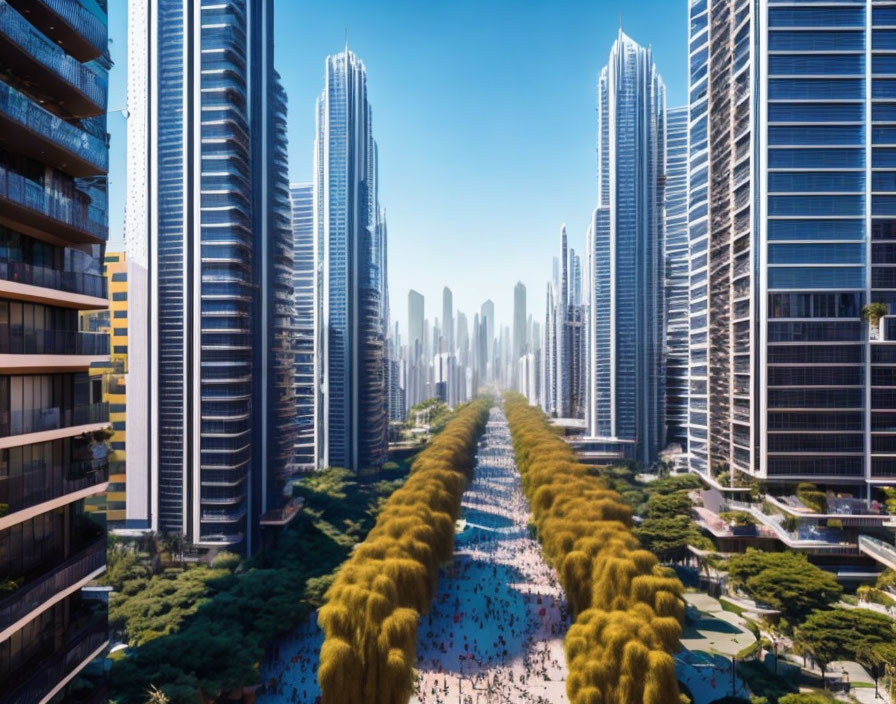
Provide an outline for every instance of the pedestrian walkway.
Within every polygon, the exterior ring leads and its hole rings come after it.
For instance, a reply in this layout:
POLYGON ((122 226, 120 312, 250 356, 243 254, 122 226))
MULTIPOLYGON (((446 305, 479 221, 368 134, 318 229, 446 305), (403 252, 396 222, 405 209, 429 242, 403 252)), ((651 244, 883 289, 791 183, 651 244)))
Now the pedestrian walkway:
POLYGON ((494 407, 478 449, 473 480, 464 495, 453 563, 441 571, 438 596, 429 615, 421 620, 418 639, 417 696, 411 701, 424 704, 496 702, 519 704, 558 704, 567 701, 565 691, 566 666, 562 643, 568 624, 565 600, 554 571, 544 563, 538 543, 528 535, 529 507, 523 494, 513 454, 509 429, 502 409, 494 407))
MULTIPOLYGON (((566 604, 555 573, 544 563, 538 543, 528 535, 529 506, 522 492, 513 454, 509 430, 503 411, 494 407, 477 451, 474 479, 464 493, 453 562, 440 571, 438 593, 430 613, 421 619, 419 628, 416 694, 411 701, 420 704, 491 702, 495 704, 561 704, 567 701, 565 691, 566 667, 562 641, 568 625, 566 604)), ((316 624, 316 616, 278 646, 271 659, 263 664, 258 704, 315 704, 320 694, 316 679, 319 651, 324 638, 316 624)))

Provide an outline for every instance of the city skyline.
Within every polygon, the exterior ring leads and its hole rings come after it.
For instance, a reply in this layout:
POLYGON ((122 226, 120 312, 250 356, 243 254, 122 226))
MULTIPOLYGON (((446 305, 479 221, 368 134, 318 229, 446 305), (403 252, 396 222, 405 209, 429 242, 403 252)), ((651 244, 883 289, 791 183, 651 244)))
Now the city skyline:
MULTIPOLYGON (((538 321, 542 318, 544 276, 541 260, 554 254, 557 229, 566 222, 572 249, 583 250, 596 189, 590 180, 595 164, 596 133, 593 124, 598 73, 621 20, 636 42, 653 46, 658 68, 667 76, 669 106, 686 101, 686 47, 675 38, 686 33, 686 3, 646 2, 642 13, 621 2, 592 6, 578 1, 558 7, 545 3, 528 3, 523 7, 501 2, 486 10, 471 2, 440 10, 407 3, 334 2, 305 13, 288 2, 276 0, 275 60, 288 96, 290 182, 312 181, 315 100, 323 77, 322 59, 341 50, 346 39, 378 79, 371 88, 371 102, 376 106, 377 138, 381 148, 381 199, 389 205, 391 319, 406 322, 406 292, 413 288, 432 301, 440 300, 443 286, 453 290, 456 308, 472 315, 486 298, 494 299, 498 326, 512 326, 514 284, 522 280, 530 294, 529 310, 538 321), (494 87, 497 77, 514 64, 528 71, 527 91, 518 86, 486 90, 482 79, 468 85, 464 73, 476 65, 494 87), (461 59, 432 29, 442 23, 457 27, 481 22, 483 29, 464 36, 469 56, 461 59), (442 117, 434 111, 439 84, 457 103, 442 117), (490 109, 475 121, 459 119, 469 101, 484 102, 490 109), (512 51, 496 53, 491 36, 501 32, 512 51), (506 135, 500 124, 512 113, 519 125, 506 135), (438 138, 434 120, 443 120, 452 129, 438 138), (425 72, 416 59, 425 44, 438 41, 425 52, 425 72), (536 52, 529 44, 534 27, 542 38, 536 52), (493 156, 484 167, 478 156, 485 149, 493 156), (521 138, 531 145, 521 153, 515 146, 521 138), (678 27, 674 32, 656 32, 656 26, 678 27), (484 186, 479 189, 462 186, 465 179, 484 186), (520 202, 536 205, 531 211, 519 210, 520 202), (302 31, 312 19, 316 32, 302 31), (473 162, 478 167, 475 173, 464 173, 473 162), (528 175, 542 172, 545 178, 529 179, 528 175), (551 97, 533 101, 532 94, 551 97)), ((125 108, 127 34, 124 8, 115 3, 109 9, 111 45, 110 111, 125 108)), ((110 249, 122 249, 124 178, 110 181, 110 249)), ((124 116, 110 114, 112 168, 124 146, 124 116)))

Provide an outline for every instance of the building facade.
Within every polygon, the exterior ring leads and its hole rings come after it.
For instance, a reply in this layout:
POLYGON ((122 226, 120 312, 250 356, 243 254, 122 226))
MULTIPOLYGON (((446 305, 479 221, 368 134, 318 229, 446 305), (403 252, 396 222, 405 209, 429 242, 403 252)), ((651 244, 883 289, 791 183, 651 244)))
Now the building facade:
POLYGON ((285 142, 286 99, 273 66, 273 2, 269 0, 229 0, 211 5, 188 0, 131 0, 129 62, 135 76, 129 87, 129 169, 148 175, 129 184, 127 227, 128 247, 146 252, 149 273, 147 369, 130 368, 148 380, 149 527, 162 533, 181 533, 194 545, 249 550, 258 543, 257 518, 279 500, 279 483, 292 472, 295 404, 293 392, 292 289, 293 268, 285 142))
POLYGON ((689 261, 687 208, 688 196, 688 112, 686 107, 668 109, 667 116, 664 243, 665 255, 665 344, 666 444, 675 443, 686 450, 687 438, 689 337, 689 261))
POLYGON ((890 386, 895 355, 887 317, 879 330, 860 319, 866 303, 896 304, 894 241, 896 237, 896 94, 889 79, 891 27, 896 27, 896 8, 876 3, 821 3, 808 7, 742 2, 690 3, 691 48, 690 105, 691 388, 689 442, 691 469, 711 476, 743 474, 764 479, 774 489, 807 480, 865 497, 875 483, 891 483, 896 475, 895 402, 890 386))
POLYGON ((317 326, 315 342, 316 424, 316 454, 318 466, 343 466, 359 473, 378 469, 385 460, 387 451, 386 326, 385 253, 377 186, 377 148, 372 134, 370 105, 367 98, 366 69, 358 57, 348 51, 326 58, 324 90, 317 102, 317 130, 315 142, 314 219, 317 247, 317 278, 315 286, 317 326))
POLYGON ((31 704, 66 698, 65 687, 109 643, 106 607, 83 598, 81 588, 106 569, 106 531, 85 512, 85 501, 108 488, 108 406, 103 402, 101 385, 90 382, 90 366, 107 363, 109 335, 80 329, 79 311, 102 311, 108 308, 107 289, 102 272, 104 249, 108 234, 106 188, 108 157, 106 121, 109 60, 106 3, 72 4, 12 0, 0 4, 0 175, 0 699, 6 704, 31 704))
POLYGON ((102 515, 109 529, 124 527, 126 523, 127 490, 126 469, 127 448, 126 433, 127 386, 129 341, 128 330, 128 261, 125 252, 106 252, 104 258, 104 270, 109 298, 109 308, 102 311, 86 311, 82 313, 81 329, 88 331, 110 335, 110 356, 108 360, 92 363, 90 371, 91 385, 100 385, 103 403, 108 404, 111 435, 108 441, 109 483, 106 493, 86 500, 85 505, 87 511, 102 515))
POLYGON ((665 433, 664 408, 663 320, 663 174, 665 147, 665 90, 649 50, 638 45, 620 30, 598 82, 598 205, 588 231, 586 259, 589 296, 588 347, 587 425, 590 436, 635 441, 634 458, 648 465, 663 447, 665 433))
POLYGON ((298 183, 290 185, 294 267, 293 284, 295 312, 295 348, 294 381, 296 401, 297 431, 295 446, 295 461, 300 467, 309 468, 315 467, 314 438, 314 345, 315 316, 314 299, 314 264, 313 187, 312 183, 298 183))

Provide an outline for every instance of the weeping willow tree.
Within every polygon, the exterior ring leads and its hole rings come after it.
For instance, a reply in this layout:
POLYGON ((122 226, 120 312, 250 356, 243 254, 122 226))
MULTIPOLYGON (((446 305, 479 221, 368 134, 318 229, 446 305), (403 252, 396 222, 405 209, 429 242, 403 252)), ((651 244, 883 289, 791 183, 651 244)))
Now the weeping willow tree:
POLYGON ((517 394, 506 394, 505 405, 523 488, 530 501, 538 538, 547 559, 557 571, 575 621, 564 638, 569 673, 567 691, 571 704, 677 704, 680 700, 672 654, 678 648, 684 611, 683 588, 678 579, 666 575, 653 554, 640 548, 632 532, 632 512, 600 478, 590 476, 567 443, 550 429, 543 413, 517 394))
POLYGON ((472 475, 476 442, 486 423, 490 402, 482 398, 459 409, 443 429, 418 456, 404 485, 391 496, 379 514, 375 526, 342 567, 325 595, 325 604, 318 613, 318 623, 326 635, 320 654, 318 676, 323 704, 406 704, 412 693, 419 616, 427 612, 436 593, 438 566, 453 555, 455 521, 459 516, 462 493, 472 475))

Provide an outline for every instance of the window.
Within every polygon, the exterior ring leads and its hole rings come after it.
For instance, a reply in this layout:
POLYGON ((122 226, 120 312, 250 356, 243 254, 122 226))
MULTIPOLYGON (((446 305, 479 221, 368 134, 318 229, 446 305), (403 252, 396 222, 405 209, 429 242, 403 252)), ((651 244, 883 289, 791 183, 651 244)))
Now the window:
POLYGON ((821 75, 830 74, 847 75, 851 74, 860 75, 864 73, 864 56, 860 54, 824 55, 776 55, 769 55, 769 75, 821 75))
POLYGON ((768 240, 863 240, 865 235, 865 224, 863 220, 857 219, 850 220, 768 220, 768 240))
POLYGON ((111 280, 114 282, 127 282, 127 272, 117 272, 113 274, 111 280))
POLYGON ((113 301, 126 301, 127 299, 127 292, 114 292, 113 295, 113 301))
POLYGON ((864 197, 859 195, 855 196, 813 196, 792 195, 788 196, 769 196, 768 201, 769 216, 841 216, 862 215, 864 211, 864 197))
POLYGON ((860 7, 839 8, 796 7, 770 8, 768 12, 769 27, 864 27, 865 19, 864 8, 860 7))
POLYGON ((793 149, 773 148, 768 151, 769 168, 865 168, 864 149, 793 149))
POLYGON ((860 103, 822 104, 769 103, 768 108, 768 116, 769 122, 810 122, 815 123, 838 122, 861 122, 864 118, 864 105, 860 103))
POLYGON ((782 51, 793 50, 802 51, 847 50, 863 50, 865 46, 864 33, 860 31, 801 31, 773 30, 769 33, 769 49, 773 51, 782 51))
MULTIPOLYGON (((865 273, 863 267, 807 267, 803 268, 793 267, 770 267, 768 274, 768 285, 770 289, 839 289, 860 288, 864 286, 865 273)), ((826 338, 830 339, 852 339, 850 338, 826 338)))
POLYGON ((864 264, 865 244, 812 244, 769 244, 768 263, 773 264, 825 264, 829 263, 842 264, 864 264))
POLYGON ((864 135, 864 127, 858 126, 801 126, 797 127, 773 126, 768 129, 769 145, 862 145, 864 135))
POLYGON ((790 78, 769 78, 768 83, 768 96, 771 100, 804 99, 817 100, 840 99, 864 99, 864 83, 862 79, 790 78))
POLYGON ((865 174, 860 172, 829 172, 813 173, 799 172, 795 173, 779 172, 773 172, 768 175, 768 188, 770 192, 863 192, 865 187, 865 174))

